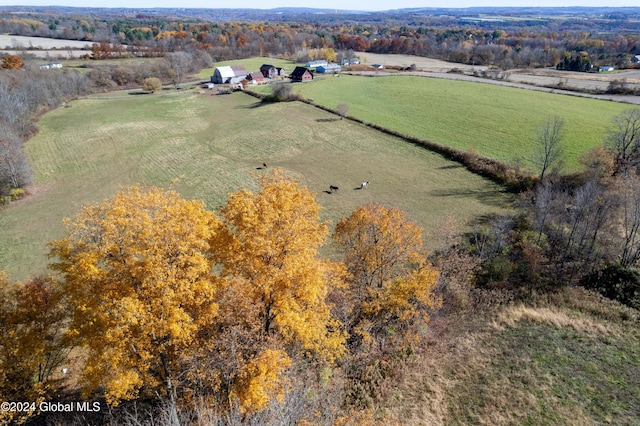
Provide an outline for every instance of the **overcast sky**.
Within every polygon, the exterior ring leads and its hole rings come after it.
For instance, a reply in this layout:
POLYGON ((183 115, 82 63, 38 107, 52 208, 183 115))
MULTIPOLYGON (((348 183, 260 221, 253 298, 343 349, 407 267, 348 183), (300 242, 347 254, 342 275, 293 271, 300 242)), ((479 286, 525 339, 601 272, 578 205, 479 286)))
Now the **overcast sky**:
POLYGON ((229 2, 206 0, 102 0, 98 1, 76 0, 0 0, 0 7, 7 5, 36 5, 40 6, 55 5, 83 7, 118 7, 141 8, 161 7, 206 8, 250 8, 267 9, 279 7, 297 7, 334 8, 346 10, 354 10, 373 11, 421 7, 449 7, 462 8, 467 7, 490 6, 531 7, 533 6, 546 7, 582 6, 589 7, 601 6, 614 7, 631 6, 636 7, 640 6, 640 0, 322 0, 310 1, 288 0, 245 0, 237 2, 229 2))

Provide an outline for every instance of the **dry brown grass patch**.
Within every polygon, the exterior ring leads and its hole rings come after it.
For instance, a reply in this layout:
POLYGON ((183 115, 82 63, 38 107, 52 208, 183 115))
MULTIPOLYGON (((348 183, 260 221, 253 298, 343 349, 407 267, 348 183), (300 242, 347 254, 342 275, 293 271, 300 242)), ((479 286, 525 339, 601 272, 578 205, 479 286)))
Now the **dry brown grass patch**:
POLYGON ((569 315, 560 309, 529 307, 522 305, 508 307, 500 311, 491 325, 501 331, 504 325, 512 327, 518 326, 518 323, 525 322, 550 325, 558 329, 569 327, 577 331, 596 334, 611 334, 616 332, 609 327, 601 323, 597 323, 589 319, 569 315))

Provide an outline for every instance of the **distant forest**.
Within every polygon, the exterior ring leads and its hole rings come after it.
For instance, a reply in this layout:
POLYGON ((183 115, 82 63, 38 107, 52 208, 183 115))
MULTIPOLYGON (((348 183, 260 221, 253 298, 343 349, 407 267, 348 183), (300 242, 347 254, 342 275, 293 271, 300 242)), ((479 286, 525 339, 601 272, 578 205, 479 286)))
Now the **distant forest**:
POLYGON ((262 10, 250 9, 127 9, 40 7, 6 7, 0 15, 0 33, 112 43, 108 55, 98 55, 92 59, 122 56, 164 56, 167 52, 204 50, 216 61, 271 55, 293 60, 308 59, 335 59, 354 51, 419 55, 461 63, 509 69, 525 67, 554 67, 587 71, 596 66, 635 67, 634 56, 640 54, 640 8, 481 8, 459 9, 409 9, 381 12, 357 12, 293 8, 262 10))

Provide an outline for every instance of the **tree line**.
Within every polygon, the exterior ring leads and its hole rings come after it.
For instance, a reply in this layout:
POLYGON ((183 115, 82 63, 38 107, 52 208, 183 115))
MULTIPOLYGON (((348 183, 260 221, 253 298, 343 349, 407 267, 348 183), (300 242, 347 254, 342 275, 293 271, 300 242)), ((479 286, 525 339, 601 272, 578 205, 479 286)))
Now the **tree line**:
POLYGON ((64 101, 86 93, 90 87, 90 81, 87 76, 76 72, 53 72, 49 70, 31 69, 26 71, 21 57, 15 55, 13 59, 3 62, 3 68, 0 72, 0 204, 4 204, 22 193, 23 188, 32 181, 32 173, 24 151, 24 142, 35 133, 35 117, 44 111, 60 106, 64 101))
POLYGON ((266 21, 210 21, 200 18, 152 17, 142 14, 125 18, 117 16, 71 18, 65 15, 55 16, 33 13, 21 19, 0 19, 0 31, 18 35, 33 35, 85 40, 91 43, 107 42, 118 47, 113 53, 137 56, 162 56, 167 53, 190 49, 204 50, 217 61, 259 56, 276 55, 286 59, 303 59, 307 49, 331 48, 337 51, 361 51, 417 55, 438 58, 454 62, 498 67, 503 69, 558 66, 564 69, 582 69, 580 62, 587 56, 592 65, 610 65, 623 68, 631 66, 630 59, 640 53, 640 42, 635 21, 627 16, 613 17, 609 20, 585 20, 580 18, 560 20, 508 20, 496 22, 461 20, 457 17, 413 16, 396 15, 384 22, 365 16, 358 16, 359 22, 310 19, 295 20, 297 15, 266 21))

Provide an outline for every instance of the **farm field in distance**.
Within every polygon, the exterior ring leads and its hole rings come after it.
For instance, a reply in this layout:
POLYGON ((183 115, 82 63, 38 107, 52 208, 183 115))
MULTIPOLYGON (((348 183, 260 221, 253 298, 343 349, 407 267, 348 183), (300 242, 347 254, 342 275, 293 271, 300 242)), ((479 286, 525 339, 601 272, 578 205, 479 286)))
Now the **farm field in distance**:
MULTIPOLYGON (((564 156, 566 171, 579 170, 578 158, 592 147, 602 144, 612 117, 627 109, 640 107, 624 104, 479 83, 410 76, 371 77, 342 75, 338 78, 318 74, 313 82, 294 85, 294 92, 332 109, 341 102, 349 105, 349 115, 398 131, 465 151, 473 148, 481 155, 505 161, 519 160, 530 169, 536 137, 534 129, 551 115, 557 115, 565 121, 564 156)), ((269 86, 259 86, 255 90, 267 94, 270 90, 269 86)))
POLYGON ((35 174, 33 195, 6 208, 0 216, 0 225, 5 236, 0 251, 0 269, 6 269, 12 279, 22 279, 43 271, 46 264, 47 242, 60 237, 63 231, 62 218, 74 216, 84 203, 96 203, 113 194, 120 186, 138 183, 177 189, 183 197, 203 199, 211 210, 224 203, 229 192, 256 187, 252 176, 265 171, 257 169, 264 163, 287 170, 317 194, 318 201, 324 207, 323 218, 334 222, 350 213, 358 206, 371 201, 398 206, 426 229, 426 240, 439 222, 451 214, 463 225, 506 207, 512 198, 499 186, 470 172, 461 166, 427 150, 386 135, 299 102, 262 105, 253 97, 240 93, 221 96, 204 95, 191 90, 143 95, 113 93, 108 97, 78 100, 43 116, 38 124, 40 132, 25 145, 35 174), (337 194, 326 194, 330 184, 341 187, 337 194), (372 181, 367 190, 355 189, 365 180, 372 181))

